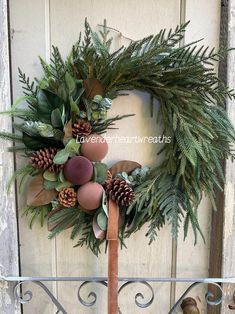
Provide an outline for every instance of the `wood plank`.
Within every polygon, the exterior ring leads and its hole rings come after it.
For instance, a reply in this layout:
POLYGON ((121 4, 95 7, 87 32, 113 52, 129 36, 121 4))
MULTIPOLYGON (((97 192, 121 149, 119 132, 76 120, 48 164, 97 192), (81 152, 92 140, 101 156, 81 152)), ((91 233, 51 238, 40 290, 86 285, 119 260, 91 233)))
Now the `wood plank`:
MULTIPOLYGON (((12 145, 2 140, 0 142, 0 186, 1 192, 0 215, 0 275, 2 276, 19 275, 18 245, 17 226, 15 198, 14 188, 10 193, 7 193, 6 188, 7 182, 10 178, 14 169, 14 160, 12 154, 7 152, 7 146, 12 145)), ((1 41, 0 50, 0 111, 8 110, 11 103, 10 80, 10 68, 9 45, 8 18, 8 8, 6 0, 0 0, 0 37, 1 41)), ((3 314, 8 313, 21 314, 20 306, 16 302, 13 293, 13 284, 4 282, 0 282, 0 312, 3 314)), ((11 118, 2 116, 0 119, 1 131, 3 130, 9 132, 11 131, 11 118)))
MULTIPOLYGON (((131 0, 127 1, 114 1, 102 0, 102 2, 88 0, 70 0, 69 6, 66 1, 51 0, 51 35, 52 43, 59 46, 63 56, 67 54, 72 44, 77 40, 79 32, 83 27, 85 16, 96 30, 98 25, 106 18, 110 26, 121 31, 124 36, 134 39, 139 39, 149 34, 158 32, 163 27, 175 27, 179 22, 179 1, 171 0, 167 2, 163 0, 155 1, 149 0, 144 2, 131 0)), ((170 228, 166 227, 159 234, 159 238, 152 246, 148 246, 148 241, 145 237, 145 230, 141 230, 126 241, 128 249, 120 251, 120 263, 119 276, 171 276, 171 239, 170 228)), ((57 264, 58 276, 67 275, 71 276, 80 275, 102 276, 107 275, 107 257, 103 252, 98 260, 89 252, 82 248, 73 249, 68 230, 57 237, 57 264)), ((110 111, 110 115, 133 113, 137 116, 118 122, 118 136, 140 136, 158 134, 161 130, 152 128, 153 120, 149 117, 148 96, 141 93, 131 93, 130 96, 115 100, 113 107, 110 111)), ((122 146, 113 143, 110 147, 107 162, 123 159, 132 159, 144 164, 152 164, 157 147, 147 144, 142 146, 134 144, 122 146)), ((149 314, 156 313, 165 313, 169 310, 170 284, 155 284, 156 298, 153 306, 145 311, 149 314)), ((58 293, 70 314, 74 314, 83 307, 74 308, 74 302, 76 298, 77 284, 71 285, 59 284, 58 293)), ((138 314, 144 311, 134 306, 134 292, 138 293, 137 289, 141 290, 141 285, 135 288, 131 287, 122 294, 120 300, 120 305, 124 312, 138 314)), ((107 292, 105 288, 100 287, 94 288, 98 295, 97 305, 90 309, 86 309, 86 313, 106 313, 107 292)), ((127 44, 128 40, 113 33, 115 40, 115 48, 119 48, 121 44, 127 44)), ((117 134, 116 132, 108 132, 110 136, 117 134)))
MULTIPOLYGON (((11 37, 12 68, 13 90, 13 97, 15 99, 22 95, 21 85, 18 81, 18 72, 17 68, 19 67, 32 79, 41 76, 41 67, 38 57, 39 55, 44 58, 48 58, 50 53, 50 36, 49 13, 49 9, 48 5, 49 1, 45 0, 34 1, 26 0, 15 1, 11 0, 10 5, 11 37)), ((21 217, 21 213, 20 209, 24 208, 25 204, 25 193, 18 193, 19 223, 20 248, 21 258, 21 267, 22 275, 29 276, 56 276, 56 266, 55 241, 49 241, 47 238, 47 227, 41 228, 37 223, 31 231, 28 227, 28 223, 26 217, 21 217)), ((56 312, 50 300, 41 289, 30 284, 25 284, 23 288, 32 290, 34 297, 30 303, 24 305, 24 313, 51 313, 56 312)), ((48 283, 48 285, 56 294, 56 284, 48 283)), ((18 167, 24 161, 17 157, 17 163, 18 167)))
MULTIPOLYGON (((230 161, 226 161, 226 173, 225 196, 224 216, 223 225, 223 241, 222 264, 222 276, 227 277, 234 276, 234 268, 235 252, 234 248, 235 238, 235 174, 235 165, 230 161)), ((230 0, 232 1, 228 1, 228 47, 235 47, 235 0, 230 0)), ((232 312, 227 308, 230 303, 234 304, 233 295, 235 290, 234 285, 228 285, 223 286, 225 297, 224 301, 222 306, 221 313, 226 314, 232 312)), ((234 74, 235 56, 233 52, 230 52, 228 56, 228 67, 227 78, 229 87, 235 89, 235 76, 234 74)), ((228 100, 227 105, 227 109, 228 115, 234 126, 235 126, 235 117, 234 100, 228 100)))
MULTIPOLYGON (((185 242, 183 240, 183 232, 181 231, 178 243, 177 252, 177 277, 208 277, 210 243, 211 221, 211 205, 208 199, 204 196, 198 210, 198 216, 200 224, 206 240, 206 244, 204 244, 202 239, 199 236, 198 244, 194 247, 194 237, 192 232, 190 232, 185 242)), ((191 20, 185 38, 185 44, 201 38, 205 38, 202 43, 203 44, 218 48, 219 43, 220 1, 218 0, 212 0, 206 1, 201 0, 197 1, 183 1, 182 3, 185 7, 181 10, 185 12, 185 21, 191 20)), ((194 297, 202 314, 207 312, 207 306, 205 302, 205 294, 207 289, 206 285, 201 285, 191 291, 189 296, 194 297)), ((188 285, 179 283, 176 288, 176 299, 182 294, 188 285)))
MULTIPOLYGON (((209 277, 217 277, 217 278, 222 276, 222 262, 223 240, 223 223, 224 217, 224 192, 216 191, 216 202, 218 210, 212 213, 212 225, 210 245, 210 250, 209 273, 209 277)), ((221 7, 220 30, 220 46, 227 47, 228 27, 228 1, 226 0, 221 2, 221 7)), ((219 63, 219 69, 218 74, 221 80, 227 85, 227 57, 219 63)), ((221 306, 216 306, 216 307, 208 305, 208 314, 219 314, 221 310, 221 306)), ((216 295, 218 292, 216 287, 212 285, 209 285, 208 289, 216 295)), ((225 171, 225 162, 223 162, 223 167, 225 171)))
MULTIPOLYGON (((14 160, 12 154, 7 152, 7 147, 11 145, 10 143, 2 140, 0 140, 0 188, 1 192, 0 211, 0 276, 6 276, 13 275, 17 276, 19 273, 18 247, 17 224, 14 187, 8 194, 6 190, 7 182, 10 178, 14 169, 14 160)), ((0 49, 0 111, 8 110, 11 103, 10 80, 10 68, 9 45, 8 16, 8 6, 6 0, 0 0, 0 38, 1 42, 0 49)), ((20 307, 15 301, 13 293, 13 285, 5 282, 0 282, 0 312, 5 313, 20 314, 20 307)), ((0 120, 1 130, 11 132, 11 118, 1 117, 0 120)))

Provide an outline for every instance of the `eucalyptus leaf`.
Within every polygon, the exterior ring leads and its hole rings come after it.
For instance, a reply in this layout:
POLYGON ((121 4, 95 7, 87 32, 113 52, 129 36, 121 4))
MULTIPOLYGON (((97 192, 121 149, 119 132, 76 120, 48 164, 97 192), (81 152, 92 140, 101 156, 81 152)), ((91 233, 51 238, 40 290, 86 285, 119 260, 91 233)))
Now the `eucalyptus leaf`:
POLYGON ((103 98, 100 103, 100 105, 106 109, 109 109, 110 108, 112 104, 112 100, 108 98, 103 98))
POLYGON ((58 186, 58 182, 56 181, 51 181, 44 179, 43 183, 43 187, 47 190, 53 190, 58 186))
POLYGON ((103 99, 104 98, 100 95, 96 95, 93 99, 92 101, 96 103, 100 104, 100 103, 103 99))
POLYGON ((63 171, 62 169, 59 173, 59 180, 61 183, 66 181, 66 177, 65 179, 63 171))
POLYGON ((108 220, 107 217, 103 211, 101 211, 97 216, 97 223, 101 230, 106 231, 107 229, 108 224, 108 220))
POLYGON ((107 196, 104 190, 102 197, 102 203, 101 207, 108 219, 109 214, 108 216, 108 207, 107 200, 107 196))
POLYGON ((66 143, 65 150, 68 154, 69 153, 70 158, 71 157, 78 154, 79 152, 80 144, 76 141, 77 140, 73 138, 72 140, 71 138, 67 144, 66 143))
POLYGON ((54 135, 54 131, 53 127, 49 124, 43 123, 38 123, 37 128, 38 131, 41 136, 46 137, 53 137, 54 135))
POLYGON ((73 185, 74 184, 69 181, 65 181, 63 182, 62 182, 58 184, 57 183, 56 190, 59 191, 60 191, 65 188, 72 187, 73 185))
POLYGON ((107 172, 108 168, 106 164, 100 162, 96 162, 94 165, 94 167, 96 170, 96 177, 94 181, 98 183, 103 184, 105 181, 107 176, 107 172))
POLYGON ((43 174, 43 178, 49 181, 54 182, 52 181, 57 181, 58 179, 58 174, 57 174, 53 172, 45 171, 43 174))
POLYGON ((67 161, 69 157, 69 153, 64 149, 63 149, 59 151, 58 151, 56 155, 54 157, 53 162, 56 164, 63 164, 67 161))

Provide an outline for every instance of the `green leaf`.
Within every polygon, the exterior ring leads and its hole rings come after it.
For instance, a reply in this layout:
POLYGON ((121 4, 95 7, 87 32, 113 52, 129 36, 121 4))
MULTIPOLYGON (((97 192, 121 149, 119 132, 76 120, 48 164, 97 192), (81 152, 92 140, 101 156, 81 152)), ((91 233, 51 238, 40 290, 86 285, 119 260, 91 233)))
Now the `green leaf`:
POLYGON ((108 220, 106 215, 102 210, 97 216, 97 223, 101 230, 105 231, 107 230, 108 220))
POLYGON ((102 184, 105 182, 107 176, 107 172, 108 168, 106 164, 100 162, 96 162, 94 165, 94 167, 96 170, 95 175, 96 173, 96 175, 94 179, 95 182, 102 184))
POLYGON ((57 181, 58 179, 58 174, 57 174, 53 172, 45 171, 43 174, 43 178, 49 181, 54 182, 52 181, 57 181))
POLYGON ((70 94, 71 94, 75 91, 76 87, 76 84, 74 78, 67 72, 66 71, 65 77, 65 81, 68 88, 70 94))
POLYGON ((68 143, 67 143, 65 147, 65 151, 68 153, 70 157, 77 155, 79 152, 80 145, 81 144, 77 143, 76 139, 70 139, 68 143))
POLYGON ((102 197, 102 203, 101 207, 104 212, 108 218, 109 215, 108 214, 108 207, 107 200, 107 196, 104 190, 102 197))
POLYGON ((37 125, 36 128, 41 136, 46 137, 53 137, 55 134, 53 127, 49 124, 41 123, 37 125))
POLYGON ((63 164, 67 161, 69 157, 69 153, 64 149, 63 149, 59 151, 58 151, 56 155, 54 157, 53 162, 56 164, 63 164))
POLYGON ((70 97, 70 101, 71 113, 74 120, 77 116, 79 116, 80 111, 78 106, 76 102, 74 101, 72 97, 70 97))
POLYGON ((43 183, 43 187, 47 190, 51 190, 55 189, 58 185, 58 182, 56 181, 51 181, 44 179, 43 183))
POLYGON ((57 127, 59 128, 63 127, 62 116, 62 115, 59 108, 54 109, 51 113, 51 122, 53 126, 53 127, 57 127))
POLYGON ((63 171, 62 169, 59 173, 59 180, 61 183, 66 181, 66 177, 65 179, 63 171))
POLYGON ((59 191, 60 191, 65 188, 72 187, 73 185, 74 184, 69 181, 65 181, 63 182, 62 182, 58 184, 57 183, 56 190, 59 191))

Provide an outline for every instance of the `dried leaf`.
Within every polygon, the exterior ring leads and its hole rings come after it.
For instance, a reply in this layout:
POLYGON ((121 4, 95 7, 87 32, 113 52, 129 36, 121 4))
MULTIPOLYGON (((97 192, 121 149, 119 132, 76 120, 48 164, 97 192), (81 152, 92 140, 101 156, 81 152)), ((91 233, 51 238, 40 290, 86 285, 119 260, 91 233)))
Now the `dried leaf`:
POLYGON ((93 220, 93 224, 92 225, 94 234, 97 239, 101 239, 101 240, 105 238, 106 234, 106 231, 104 231, 101 229, 97 223, 97 215, 95 215, 93 220))
POLYGON ((27 205, 30 206, 40 206, 48 204, 55 198, 58 193, 56 190, 46 190, 43 185, 44 180, 42 175, 38 175, 38 176, 33 177, 28 187, 27 196, 27 205))
POLYGON ((70 139, 72 138, 72 120, 71 118, 65 126, 64 129, 64 136, 63 141, 66 142, 70 139))
POLYGON ((90 78, 83 81, 83 85, 85 89, 85 97, 88 99, 93 99, 96 95, 100 95, 103 96, 104 94, 104 88, 100 81, 98 79, 94 78, 90 78))
POLYGON ((114 164, 109 170, 111 172, 112 176, 116 175, 117 173, 124 172, 128 173, 128 174, 135 170, 137 168, 141 168, 141 165, 139 163, 132 161, 126 160, 122 160, 124 161, 120 161, 114 164))

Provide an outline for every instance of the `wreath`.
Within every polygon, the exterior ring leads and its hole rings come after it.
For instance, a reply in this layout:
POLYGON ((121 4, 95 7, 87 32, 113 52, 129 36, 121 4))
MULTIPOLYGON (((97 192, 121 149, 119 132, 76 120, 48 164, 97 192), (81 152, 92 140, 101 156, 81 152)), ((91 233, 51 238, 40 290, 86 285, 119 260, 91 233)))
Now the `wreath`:
POLYGON ((227 49, 220 48, 218 52, 203 46, 197 47, 198 41, 183 46, 179 45, 183 38, 187 23, 176 27, 174 31, 161 30, 157 35, 130 42, 129 46, 110 52, 112 40, 109 35, 109 30, 105 22, 100 32, 94 32, 86 20, 84 38, 80 38, 64 62, 57 47, 52 47, 52 56, 49 64, 40 58, 41 65, 44 73, 42 79, 31 81, 19 68, 19 78, 23 86, 24 96, 13 104, 11 110, 4 112, 17 119, 13 120, 14 133, 0 132, 1 138, 13 140, 14 144, 8 151, 23 154, 27 159, 27 164, 16 170, 9 183, 9 187, 17 177, 20 192, 27 178, 31 177, 27 189, 27 205, 23 211, 23 215, 30 216, 30 228, 38 217, 42 225, 45 219, 48 223, 49 239, 68 228, 72 228, 71 239, 79 238, 76 246, 86 246, 98 255, 100 246, 105 240, 108 218, 107 199, 112 198, 120 207, 119 238, 121 245, 125 245, 124 239, 140 229, 144 224, 148 223, 147 235, 151 243, 157 236, 157 231, 167 222, 172 225, 172 235, 176 238, 181 222, 184 221, 184 233, 186 237, 190 222, 196 239, 198 232, 203 236, 197 217, 197 209, 204 192, 208 195, 215 209, 215 189, 221 190, 224 178, 221 161, 234 156, 231 147, 235 140, 235 131, 227 116, 224 105, 227 97, 234 98, 234 92, 226 87, 216 76, 214 64, 227 53, 227 49), (109 168, 102 161, 108 151, 108 145, 101 133, 114 126, 115 122, 128 116, 106 117, 114 98, 121 96, 129 90, 138 90, 146 92, 150 95, 149 107, 152 114, 155 100, 159 102, 158 122, 163 126, 164 134, 171 139, 170 143, 165 143, 159 152, 164 158, 161 164, 150 168, 133 161, 120 161, 109 168), (19 107, 27 101, 27 107, 19 107))

